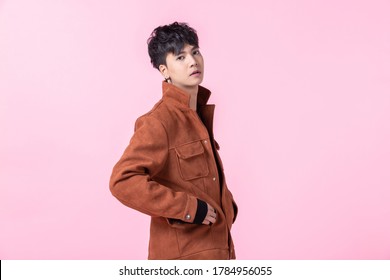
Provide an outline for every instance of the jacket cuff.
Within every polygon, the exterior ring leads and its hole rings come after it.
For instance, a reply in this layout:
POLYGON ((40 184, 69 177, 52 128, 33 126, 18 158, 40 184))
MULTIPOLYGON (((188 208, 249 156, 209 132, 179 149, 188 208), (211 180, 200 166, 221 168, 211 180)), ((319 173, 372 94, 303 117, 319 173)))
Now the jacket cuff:
POLYGON ((207 214, 208 210, 207 203, 199 199, 197 199, 197 209, 193 223, 198 224, 202 224, 207 214))
POLYGON ((233 203, 232 201, 234 211, 233 222, 234 223, 237 217, 238 213, 238 207, 234 200, 233 199, 233 203))

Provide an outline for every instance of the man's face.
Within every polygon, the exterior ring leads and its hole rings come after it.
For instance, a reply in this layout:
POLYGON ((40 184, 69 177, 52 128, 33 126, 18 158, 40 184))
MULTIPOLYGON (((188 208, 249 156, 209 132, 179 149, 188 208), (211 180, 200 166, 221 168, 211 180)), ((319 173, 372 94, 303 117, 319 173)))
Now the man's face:
POLYGON ((202 82, 203 78, 204 64, 203 58, 198 48, 187 44, 186 43, 180 53, 176 55, 172 53, 169 53, 166 58, 166 66, 160 64, 160 71, 165 78, 169 77, 173 85, 185 90, 191 89, 198 86, 202 82))

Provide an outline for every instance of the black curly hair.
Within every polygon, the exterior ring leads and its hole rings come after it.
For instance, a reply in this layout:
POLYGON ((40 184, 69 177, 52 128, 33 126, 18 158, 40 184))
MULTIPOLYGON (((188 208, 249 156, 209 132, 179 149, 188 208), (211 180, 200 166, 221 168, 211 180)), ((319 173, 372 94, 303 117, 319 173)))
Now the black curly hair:
POLYGON ((157 69, 161 65, 166 65, 166 57, 168 53, 172 53, 176 55, 180 53, 186 43, 192 46, 199 47, 198 37, 196 30, 192 28, 186 23, 182 23, 174 22, 174 23, 167 25, 156 27, 147 41, 148 47, 148 51, 153 67, 157 69))

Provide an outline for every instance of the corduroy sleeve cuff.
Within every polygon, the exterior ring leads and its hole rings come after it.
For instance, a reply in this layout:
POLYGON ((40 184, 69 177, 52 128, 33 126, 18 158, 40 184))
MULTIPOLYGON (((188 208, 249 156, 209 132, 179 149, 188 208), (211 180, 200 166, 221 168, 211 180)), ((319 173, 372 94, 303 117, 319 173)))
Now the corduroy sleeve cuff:
POLYGON ((197 209, 195 217, 193 223, 198 224, 202 224, 207 214, 208 209, 207 204, 207 203, 199 199, 197 199, 197 209))

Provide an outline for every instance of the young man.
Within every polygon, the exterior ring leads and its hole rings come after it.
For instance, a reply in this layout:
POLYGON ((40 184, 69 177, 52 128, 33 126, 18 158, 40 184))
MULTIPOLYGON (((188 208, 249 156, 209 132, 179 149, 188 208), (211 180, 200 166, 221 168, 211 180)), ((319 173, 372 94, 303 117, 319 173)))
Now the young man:
POLYGON ((230 231, 237 214, 237 207, 226 185, 222 163, 217 151, 219 147, 213 136, 213 121, 214 105, 206 105, 211 91, 199 85, 203 79, 204 69, 203 58, 199 50, 198 38, 195 30, 183 23, 175 23, 155 28, 147 43, 152 65, 159 70, 165 80, 162 85, 163 93, 162 99, 155 105, 151 111, 137 119, 133 137, 118 163, 114 166, 110 181, 110 190, 117 199, 127 206, 151 216, 149 251, 148 259, 235 259, 235 253, 230 231))

